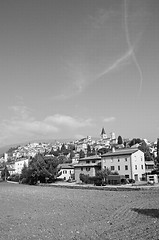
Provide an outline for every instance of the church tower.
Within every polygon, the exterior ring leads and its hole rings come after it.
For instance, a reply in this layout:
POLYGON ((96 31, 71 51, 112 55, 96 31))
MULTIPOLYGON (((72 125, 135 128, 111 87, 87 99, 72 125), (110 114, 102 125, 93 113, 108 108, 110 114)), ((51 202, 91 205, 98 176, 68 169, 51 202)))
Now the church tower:
POLYGON ((104 127, 103 126, 101 133, 101 139, 103 140, 107 138, 107 135, 106 135, 104 127))

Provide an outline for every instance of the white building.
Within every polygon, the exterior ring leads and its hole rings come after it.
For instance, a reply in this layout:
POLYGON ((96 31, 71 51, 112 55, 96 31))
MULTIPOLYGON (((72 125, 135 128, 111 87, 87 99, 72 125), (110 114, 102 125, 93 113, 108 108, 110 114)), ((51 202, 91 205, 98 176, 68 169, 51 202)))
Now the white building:
POLYGON ((66 164, 59 164, 58 167, 60 169, 59 172, 59 177, 56 178, 59 179, 57 178, 62 179, 65 181, 66 181, 70 179, 73 179, 74 177, 74 166, 72 164, 68 164, 64 163, 66 164))
POLYGON ((141 151, 137 149, 133 149, 129 148, 131 149, 125 149, 117 150, 114 152, 109 152, 101 156, 102 157, 101 166, 102 169, 109 168, 112 172, 117 171, 120 175, 124 175, 126 178, 133 179, 136 181, 140 181, 145 175, 145 162, 144 153, 141 151))
POLYGON ((26 158, 22 159, 17 159, 19 160, 15 161, 15 165, 14 170, 15 168, 15 173, 21 174, 21 172, 24 166, 25 163, 27 167, 28 165, 29 159, 24 159, 26 158))

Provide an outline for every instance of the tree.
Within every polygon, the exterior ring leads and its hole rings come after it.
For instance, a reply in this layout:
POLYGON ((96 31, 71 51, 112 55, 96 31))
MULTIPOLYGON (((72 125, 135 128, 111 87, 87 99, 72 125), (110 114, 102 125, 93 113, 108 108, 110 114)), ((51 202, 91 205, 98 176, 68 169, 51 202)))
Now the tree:
POLYGON ((143 141, 139 138, 133 138, 129 143, 129 145, 130 147, 136 144, 142 143, 140 142, 143 141))
POLYGON ((21 172, 21 177, 20 177, 22 181, 23 178, 27 179, 28 175, 28 168, 25 162, 24 161, 24 165, 21 172))
POLYGON ((75 157, 75 153, 71 148, 70 153, 70 158, 71 160, 75 157))
POLYGON ((59 163, 61 163, 62 160, 57 158, 58 157, 51 157, 49 158, 44 156, 40 154, 38 154, 33 158, 32 158, 28 165, 28 169, 25 165, 23 168, 21 178, 25 178, 26 176, 26 182, 30 184, 36 184, 39 179, 41 183, 42 182, 46 182, 46 178, 47 179, 52 182, 56 179, 58 171, 57 167, 59 163))
POLYGON ((145 161, 153 161, 154 159, 151 153, 150 152, 149 146, 148 146, 144 140, 142 140, 141 146, 138 147, 138 149, 142 151, 143 152, 144 152, 145 161))
POLYGON ((5 163, 5 165, 4 168, 1 173, 1 177, 5 182, 7 179, 10 175, 7 167, 5 163))
POLYGON ((94 147, 93 147, 92 151, 92 155, 96 155, 96 151, 94 147))
POLYGON ((157 158, 159 164, 159 137, 157 140, 157 158))
POLYGON ((123 141, 121 136, 118 136, 118 144, 123 144, 123 141))
POLYGON ((83 150, 81 149, 79 153, 79 158, 84 158, 85 156, 85 154, 83 150))
POLYGON ((91 148, 89 144, 87 144, 87 157, 90 156, 91 156, 91 148))
POLYGON ((66 152, 67 149, 66 148, 65 144, 63 143, 61 147, 61 151, 62 153, 66 152))
POLYGON ((107 148, 103 147, 98 150, 98 154, 101 154, 102 155, 108 152, 109 150, 107 148))
POLYGON ((119 173, 117 171, 113 172, 108 168, 104 169, 97 171, 96 176, 100 178, 105 182, 107 182, 107 179, 108 175, 119 175, 119 173))

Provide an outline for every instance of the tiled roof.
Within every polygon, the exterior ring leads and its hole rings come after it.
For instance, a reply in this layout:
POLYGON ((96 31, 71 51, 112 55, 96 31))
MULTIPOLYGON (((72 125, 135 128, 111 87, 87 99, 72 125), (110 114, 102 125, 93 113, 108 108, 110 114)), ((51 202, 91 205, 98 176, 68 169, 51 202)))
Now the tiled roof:
POLYGON ((101 162, 97 162, 99 163, 91 163, 87 164, 89 163, 85 163, 75 164, 74 166, 75 168, 82 167, 96 167, 101 165, 101 162))
POLYGON ((93 156, 86 157, 84 158, 80 158, 79 161, 93 160, 101 160, 101 157, 97 155, 93 155, 93 156))
POLYGON ((132 148, 134 149, 129 148, 127 149, 116 150, 115 152, 109 152, 105 154, 102 155, 102 157, 114 156, 123 155, 130 155, 134 153, 140 149, 132 148))
POLYGON ((71 164, 63 163, 65 164, 60 164, 59 163, 58 168, 65 169, 73 169, 75 167, 71 164))

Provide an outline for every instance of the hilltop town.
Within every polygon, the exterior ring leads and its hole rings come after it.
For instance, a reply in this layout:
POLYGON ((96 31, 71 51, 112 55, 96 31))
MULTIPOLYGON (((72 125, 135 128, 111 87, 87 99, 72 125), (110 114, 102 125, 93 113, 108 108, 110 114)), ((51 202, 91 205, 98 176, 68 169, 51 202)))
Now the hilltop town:
POLYGON ((107 135, 104 128, 102 128, 99 139, 93 139, 89 136, 78 140, 66 142, 55 141, 54 143, 34 142, 8 149, 8 151, 4 153, 0 160, 0 168, 1 174, 6 167, 10 176, 15 175, 20 175, 24 166, 28 167, 30 161, 32 161, 39 154, 45 158, 54 160, 55 158, 59 160, 60 177, 65 181, 71 180, 80 181, 80 174, 87 175, 91 177, 96 176, 97 171, 103 170, 109 168, 112 173, 115 172, 126 177, 126 178, 138 181, 145 178, 158 168, 157 149, 157 141, 151 142, 145 139, 136 138, 132 139, 124 139, 120 136, 116 137, 114 132, 109 135, 107 135), (135 163, 131 162, 135 153, 135 163), (131 165, 134 164, 134 176, 132 173, 133 171, 131 165), (123 161, 128 161, 128 163, 123 163, 123 161), (142 164, 138 163, 141 159, 142 164))

